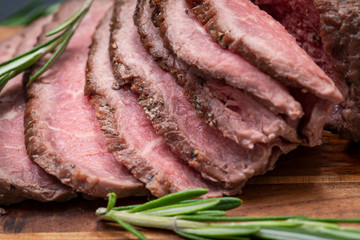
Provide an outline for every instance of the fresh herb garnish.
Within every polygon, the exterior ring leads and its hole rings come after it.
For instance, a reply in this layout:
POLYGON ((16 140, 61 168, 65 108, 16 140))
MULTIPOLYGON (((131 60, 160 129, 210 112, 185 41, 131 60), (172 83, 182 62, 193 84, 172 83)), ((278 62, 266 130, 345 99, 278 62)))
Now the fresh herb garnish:
POLYGON ((57 34, 57 36, 38 46, 29 51, 6 62, 0 64, 0 92, 9 80, 31 67, 45 55, 54 51, 55 51, 45 65, 29 79, 29 83, 31 83, 51 67, 51 66, 56 60, 65 50, 71 38, 80 24, 82 20, 88 11, 91 5, 93 0, 86 0, 83 6, 80 10, 75 13, 68 19, 56 28, 46 34, 47 37, 53 36, 57 34))
POLYGON ((108 195, 109 201, 107 208, 99 208, 96 212, 96 214, 106 220, 117 222, 124 228, 142 240, 148 239, 133 226, 171 230, 180 236, 188 239, 199 240, 222 239, 233 239, 244 240, 249 239, 306 240, 325 240, 360 239, 360 229, 343 227, 339 227, 338 223, 360 223, 360 218, 347 219, 310 218, 303 216, 283 216, 261 217, 228 217, 224 216, 224 210, 229 210, 240 206, 242 202, 239 198, 229 197, 206 199, 190 199, 201 196, 207 193, 207 189, 194 189, 168 195, 141 205, 135 205, 123 207, 114 207, 116 203, 116 195, 113 193, 108 195))
POLYGON ((7 27, 16 26, 25 26, 29 24, 35 20, 41 17, 49 15, 55 13, 59 7, 61 3, 60 2, 54 3, 50 5, 45 5, 43 0, 33 0, 9 17, 5 19, 0 22, 0 26, 9 26, 7 27))

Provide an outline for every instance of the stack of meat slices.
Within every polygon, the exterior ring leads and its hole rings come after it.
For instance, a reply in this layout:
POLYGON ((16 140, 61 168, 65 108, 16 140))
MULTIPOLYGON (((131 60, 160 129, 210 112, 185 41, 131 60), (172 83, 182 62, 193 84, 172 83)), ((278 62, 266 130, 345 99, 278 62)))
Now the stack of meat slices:
POLYGON ((295 37, 297 42, 332 79, 343 95, 345 100, 340 104, 335 105, 326 124, 328 128, 337 130, 341 137, 356 141, 360 141, 360 101, 359 97, 360 85, 360 1, 356 0, 347 0, 343 1, 333 0, 255 0, 254 2, 284 25, 287 31, 295 37))
MULTIPOLYGON (((120 197, 144 195, 150 193, 157 197, 173 192, 195 188, 206 188, 210 190, 206 197, 238 194, 248 179, 271 169, 281 154, 286 154, 300 145, 313 146, 321 144, 321 132, 331 107, 342 100, 342 96, 333 82, 315 62, 297 45, 296 41, 281 24, 248 0, 237 1, 133 0, 96 0, 71 40, 66 51, 48 71, 29 87, 26 92, 27 100, 24 119, 25 131, 25 141, 28 157, 18 156, 19 164, 27 162, 43 174, 31 170, 27 171, 52 189, 64 199, 73 196, 73 192, 79 192, 96 197, 106 197, 108 192, 115 192, 120 197), (47 184, 47 178, 53 179, 54 183, 47 184)), ((37 44, 46 41, 44 34, 65 20, 83 5, 83 0, 67 0, 44 28, 37 44)), ((37 191, 22 185, 11 193, 12 179, 4 177, 8 191, 0 192, 0 203, 12 203, 15 195, 31 199, 31 194, 22 194, 37 191)), ((8 123, 13 115, 10 111, 18 108, 14 102, 6 105, 10 110, 0 115, 0 122, 8 123)), ((20 139, 21 128, 1 128, 6 137, 18 133, 20 139)), ((24 171, 13 164, 1 155, 0 161, 7 162, 9 171, 20 172, 24 171)), ((6 89, 0 97, 1 104, 16 94, 6 89)), ((16 36, 9 49, 16 49, 21 40, 21 36, 16 36)), ((2 46, 0 51, 9 52, 8 59, 16 53, 2 46)), ((11 147, 0 146, 0 151, 9 152, 11 147)), ((48 57, 31 69, 36 71, 48 57)), ((24 114, 24 108, 19 108, 20 120, 24 114)), ((17 92, 22 92, 19 84, 17 92)), ((26 178, 19 174, 18 179, 26 178)), ((43 201, 53 199, 36 199, 43 201)), ((21 93, 18 98, 24 99, 21 93)))

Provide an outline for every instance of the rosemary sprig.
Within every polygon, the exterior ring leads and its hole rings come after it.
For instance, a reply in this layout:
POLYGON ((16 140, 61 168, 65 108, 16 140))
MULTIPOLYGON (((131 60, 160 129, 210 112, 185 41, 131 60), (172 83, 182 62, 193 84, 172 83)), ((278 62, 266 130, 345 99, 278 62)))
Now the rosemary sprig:
POLYGON ((91 5, 93 0, 86 0, 82 8, 71 16, 71 17, 59 26, 53 30, 47 33, 46 36, 52 36, 58 33, 58 35, 44 43, 23 54, 12 59, 6 62, 0 64, 0 91, 2 90, 9 80, 26 70, 32 66, 44 56, 49 53, 55 51, 50 58, 40 70, 30 77, 29 83, 31 83, 49 69, 59 56, 63 53, 67 46, 71 38, 80 24, 82 20, 88 11, 91 5))
POLYGON ((360 229, 344 227, 340 227, 337 223, 349 222, 356 223, 360 223, 360 219, 344 219, 310 218, 303 216, 283 216, 261 217, 226 217, 224 210, 229 210, 237 207, 242 203, 241 199, 230 197, 207 199, 190 199, 207 193, 206 189, 194 189, 168 195, 141 205, 135 205, 123 207, 114 207, 116 203, 116 194, 108 194, 109 202, 107 208, 99 208, 96 212, 96 214, 107 220, 116 222, 142 240, 146 239, 134 226, 171 230, 180 236, 188 239, 199 240, 230 239, 245 240, 258 239, 297 240, 327 240, 360 239, 360 229))

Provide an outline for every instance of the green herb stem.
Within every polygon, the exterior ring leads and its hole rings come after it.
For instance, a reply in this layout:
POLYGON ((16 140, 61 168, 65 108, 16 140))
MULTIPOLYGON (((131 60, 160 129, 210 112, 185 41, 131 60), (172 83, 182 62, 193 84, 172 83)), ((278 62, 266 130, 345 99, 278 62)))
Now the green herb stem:
POLYGON ((152 216, 140 214, 134 214, 124 211, 114 211, 112 210, 106 214, 103 218, 105 219, 112 220, 112 218, 110 219, 107 217, 110 216, 115 217, 130 224, 142 227, 154 228, 172 230, 178 228, 196 228, 205 227, 209 225, 207 223, 203 223, 184 220, 180 220, 175 217, 166 217, 152 216))
POLYGON ((136 205, 124 207, 114 207, 116 195, 110 195, 107 209, 103 208, 98 209, 96 213, 103 218, 109 220, 117 222, 126 229, 133 233, 141 239, 136 229, 131 226, 132 225, 143 227, 172 230, 178 235, 188 239, 197 240, 212 240, 216 239, 239 240, 262 239, 289 240, 339 240, 360 239, 360 230, 355 228, 341 227, 334 222, 341 222, 347 219, 323 219, 324 221, 297 215, 293 216, 251 217, 221 217, 225 212, 217 209, 229 208, 240 204, 241 200, 223 198, 205 199, 188 199, 192 196, 198 198, 201 191, 205 194, 207 191, 197 190, 190 190, 169 195, 139 206, 136 205), (118 211, 125 208, 130 210, 118 211), (107 212, 111 208, 113 209, 107 212))
POLYGON ((233 228, 227 227, 223 226, 225 227, 214 227, 196 228, 182 229, 181 231, 186 233, 203 237, 207 237, 211 238, 222 237, 241 236, 245 236, 253 234, 258 232, 261 229, 258 227, 241 227, 233 228))
POLYGON ((9 80, 31 67, 43 57, 47 54, 53 52, 56 48, 56 50, 42 68, 34 74, 29 80, 29 84, 31 83, 40 76, 51 67, 54 63, 65 50, 71 38, 80 24, 89 9, 91 5, 93 0, 87 0, 84 4, 82 8, 71 16, 71 17, 58 27, 48 33, 48 34, 53 35, 59 32, 59 35, 36 47, 26 53, 16 57, 6 62, 0 64, 0 92, 9 81, 9 80))
POLYGON ((126 230, 130 232, 140 239, 141 240, 147 240, 147 238, 137 230, 129 224, 127 223, 115 216, 110 214, 111 215, 107 215, 107 218, 113 221, 118 223, 119 224, 126 230))
POLYGON ((287 220, 292 218, 296 218, 298 216, 276 216, 256 217, 241 217, 221 216, 210 216, 202 215, 204 216, 192 215, 182 215, 177 217, 185 220, 198 221, 222 222, 232 222, 251 221, 258 221, 277 220, 287 220))
POLYGON ((202 211, 198 211, 193 214, 198 215, 213 216, 225 216, 226 214, 226 212, 225 211, 217 210, 200 210, 202 211))

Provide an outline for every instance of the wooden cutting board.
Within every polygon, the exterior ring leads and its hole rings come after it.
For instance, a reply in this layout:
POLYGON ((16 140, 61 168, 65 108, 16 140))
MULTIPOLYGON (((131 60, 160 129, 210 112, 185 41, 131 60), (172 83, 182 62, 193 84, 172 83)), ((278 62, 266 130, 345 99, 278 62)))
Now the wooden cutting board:
MULTIPOLYGON (((247 216, 292 215, 306 215, 310 217, 346 217, 351 218, 360 217, 360 145, 344 140, 339 140, 336 135, 324 132, 323 140, 324 145, 313 148, 301 147, 287 155, 280 158, 274 171, 262 176, 255 177, 245 186, 243 194, 239 196, 244 202, 240 208, 230 211, 228 215, 247 216)), ((24 239, 28 240, 39 239, 53 240, 58 239, 136 239, 130 234, 115 225, 109 224, 99 220, 94 213, 97 208, 106 206, 106 202, 102 200, 95 200, 91 201, 78 198, 65 203, 40 203, 33 201, 27 201, 8 207, 4 207, 8 214, 0 216, 0 239, 24 239)), ((145 235, 150 239, 181 239, 167 231, 160 231, 144 230, 145 235)), ((147 198, 128 198, 119 200, 119 204, 134 204, 146 202, 147 198)), ((0 40, 20 30, 18 29, 8 29, 0 28, 0 40)))

